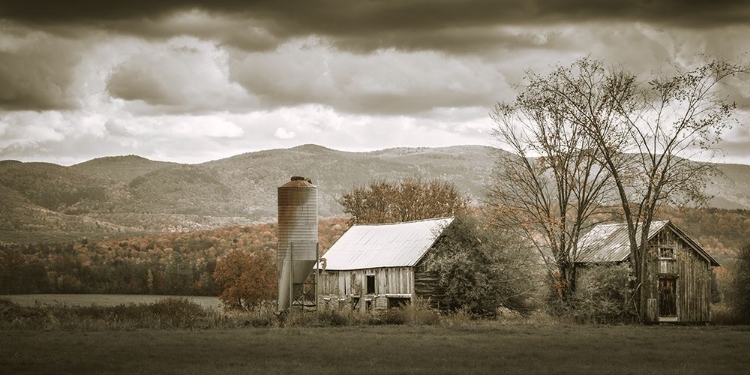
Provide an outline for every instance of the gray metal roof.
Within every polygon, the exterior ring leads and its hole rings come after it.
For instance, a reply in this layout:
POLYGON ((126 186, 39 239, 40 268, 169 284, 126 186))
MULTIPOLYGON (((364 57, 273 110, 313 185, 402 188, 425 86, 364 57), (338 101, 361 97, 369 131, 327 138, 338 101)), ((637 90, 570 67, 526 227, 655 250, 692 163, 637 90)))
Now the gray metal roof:
POLYGON ((349 229, 324 255, 326 270, 351 270, 390 267, 406 267, 415 266, 447 226, 452 223, 453 218, 435 219, 393 224, 369 225, 356 225, 349 229))
MULTIPOLYGON (((624 222, 615 224, 601 224, 596 226, 579 240, 578 247, 578 254, 575 261, 577 263, 592 263, 619 262, 627 260, 630 254, 630 250, 627 226, 624 222)), ((651 223, 649 231, 649 240, 665 228, 668 227, 689 244, 693 249, 710 262, 712 266, 719 266, 718 262, 688 236, 673 224, 669 221, 655 221, 651 223)), ((637 233, 636 239, 640 240, 640 229, 637 233)))

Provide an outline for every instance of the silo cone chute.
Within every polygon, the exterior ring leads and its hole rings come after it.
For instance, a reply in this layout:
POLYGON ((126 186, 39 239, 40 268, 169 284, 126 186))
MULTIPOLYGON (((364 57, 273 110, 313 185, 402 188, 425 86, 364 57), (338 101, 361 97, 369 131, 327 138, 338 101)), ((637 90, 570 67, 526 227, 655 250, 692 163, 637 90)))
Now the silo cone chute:
MULTIPOLYGON (((278 271, 278 289, 277 312, 285 312, 293 305, 301 304, 304 308, 306 300, 305 281, 310 274, 317 260, 318 226, 317 188, 308 178, 294 176, 289 182, 278 188, 278 259, 277 263, 278 271)), ((313 296, 314 301, 318 296, 313 296)))

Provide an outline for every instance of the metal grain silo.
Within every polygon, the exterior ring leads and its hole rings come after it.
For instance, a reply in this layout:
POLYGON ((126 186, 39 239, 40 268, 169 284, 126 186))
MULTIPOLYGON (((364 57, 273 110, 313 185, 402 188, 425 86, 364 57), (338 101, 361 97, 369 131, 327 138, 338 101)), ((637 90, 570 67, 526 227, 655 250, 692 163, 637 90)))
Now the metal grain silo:
POLYGON ((278 268, 279 276, 277 310, 281 312, 287 311, 294 302, 303 297, 305 281, 312 270, 317 260, 318 228, 318 222, 317 187, 307 178, 295 176, 289 182, 278 188, 278 224, 277 228, 278 250, 278 268))

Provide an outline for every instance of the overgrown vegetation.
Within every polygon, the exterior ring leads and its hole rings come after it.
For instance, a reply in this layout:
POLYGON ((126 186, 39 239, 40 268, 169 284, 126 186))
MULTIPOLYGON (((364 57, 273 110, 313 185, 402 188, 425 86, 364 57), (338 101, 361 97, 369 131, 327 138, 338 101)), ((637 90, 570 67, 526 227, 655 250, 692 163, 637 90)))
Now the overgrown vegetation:
POLYGON ((742 249, 733 268, 733 272, 734 276, 730 288, 730 302, 734 322, 742 324, 750 324, 750 244, 746 244, 742 249))
POLYGON ((627 264, 615 264, 611 265, 592 265, 580 271, 576 290, 568 306, 573 310, 569 312, 578 322, 603 324, 626 323, 637 321, 635 307, 632 298, 632 291, 629 285, 629 278, 631 271, 627 264))
POLYGON ((426 261, 427 270, 437 274, 440 288, 443 292, 442 300, 444 307, 453 312, 464 311, 472 315, 487 316, 496 316, 500 307, 526 313, 533 308, 532 297, 537 293, 537 287, 532 254, 511 237, 486 225, 486 221, 476 216, 461 215, 445 230, 434 246, 426 261))
POLYGON ((236 322, 217 311, 205 308, 193 302, 179 298, 167 298, 151 304, 123 304, 115 306, 70 306, 59 304, 38 304, 29 307, 21 306, 6 299, 0 299, 0 329, 87 330, 170 329, 200 329, 237 326, 236 322))
POLYGON ((153 329, 216 329, 250 327, 337 327, 350 326, 395 325, 430 326, 467 324, 472 321, 466 313, 443 314, 429 306, 424 300, 398 308, 388 310, 366 311, 354 310, 349 306, 326 307, 316 311, 293 310, 281 317, 276 314, 273 303, 261 303, 250 309, 222 311, 202 306, 185 298, 169 297, 153 303, 132 303, 109 306, 90 305, 88 306, 70 305, 59 303, 36 303, 31 306, 23 306, 6 299, 0 298, 0 330, 78 330, 89 331, 112 330, 153 329))

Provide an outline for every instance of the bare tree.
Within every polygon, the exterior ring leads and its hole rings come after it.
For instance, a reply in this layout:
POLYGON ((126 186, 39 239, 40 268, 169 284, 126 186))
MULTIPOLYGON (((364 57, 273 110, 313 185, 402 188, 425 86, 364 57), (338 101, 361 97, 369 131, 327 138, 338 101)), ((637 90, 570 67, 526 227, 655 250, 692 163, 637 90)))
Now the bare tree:
POLYGON ((493 181, 488 194, 488 203, 493 209, 495 221, 504 227, 518 231, 531 241, 547 265, 560 298, 566 299, 575 286, 575 262, 578 240, 591 218, 602 206, 609 175, 598 163, 597 149, 586 135, 582 125, 565 117, 565 102, 558 92, 548 88, 557 84, 532 72, 528 72, 528 84, 513 103, 501 103, 496 106, 491 116, 495 123, 495 137, 510 148, 511 154, 501 154, 493 174, 493 181))
POLYGON ((672 73, 659 72, 644 80, 622 68, 605 69, 603 62, 583 58, 569 68, 559 67, 546 77, 548 84, 545 89, 554 93, 566 121, 579 124, 597 151, 595 158, 609 173, 616 190, 628 230, 631 260, 636 280, 634 298, 639 316, 644 320, 647 306, 646 294, 642 292, 647 263, 648 233, 658 206, 666 204, 684 204, 690 202, 704 202, 707 198, 702 191, 712 170, 709 164, 690 161, 696 154, 714 150, 724 131, 731 127, 736 108, 721 84, 748 71, 746 67, 726 61, 712 60, 688 71, 672 65, 672 73))

